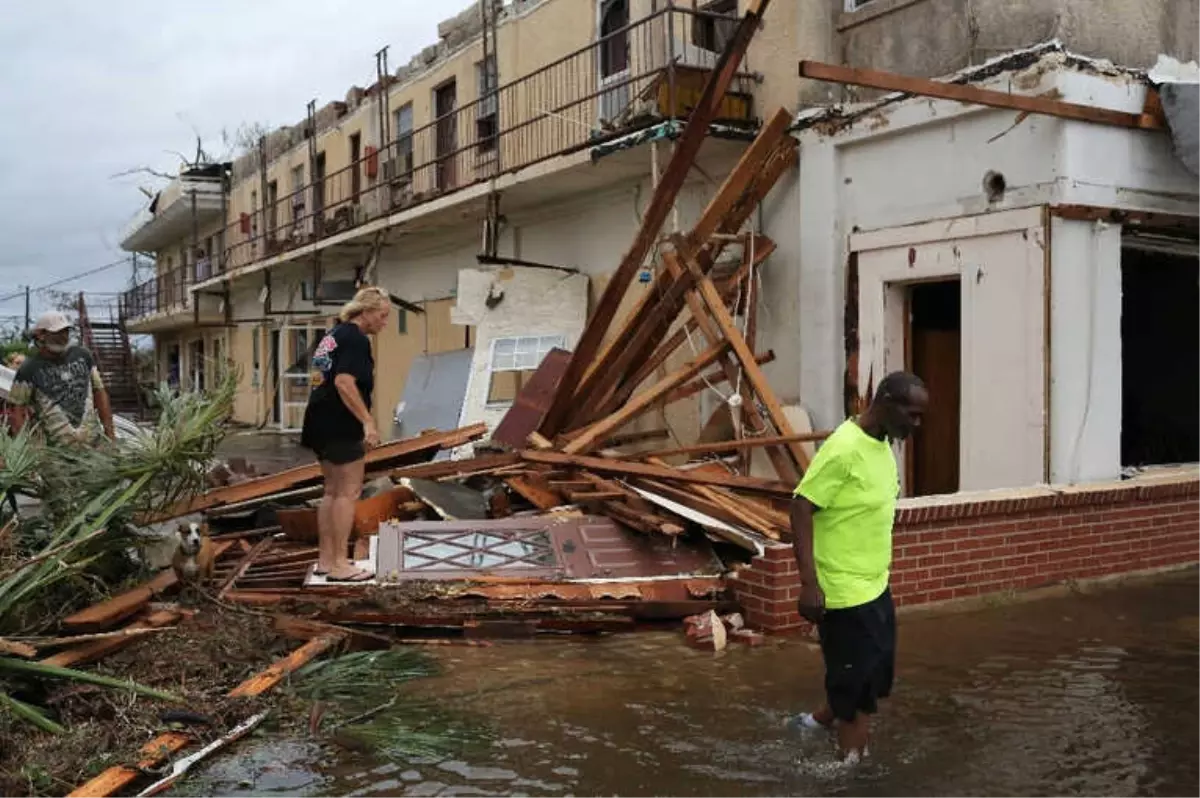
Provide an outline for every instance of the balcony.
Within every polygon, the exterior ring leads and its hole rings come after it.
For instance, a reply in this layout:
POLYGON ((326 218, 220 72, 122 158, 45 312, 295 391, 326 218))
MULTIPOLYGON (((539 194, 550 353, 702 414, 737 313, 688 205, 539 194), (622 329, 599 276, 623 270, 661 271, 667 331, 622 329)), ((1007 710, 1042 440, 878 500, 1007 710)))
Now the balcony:
POLYGON ((155 198, 147 209, 142 210, 128 225, 122 236, 121 247, 130 252, 155 252, 187 239, 197 227, 207 227, 224 221, 225 203, 222 172, 224 167, 218 164, 190 170, 173 179, 155 198))
MULTIPOLYGON (((368 147, 359 161, 278 199, 252 214, 242 213, 223 230, 218 273, 237 269, 447 195, 471 185, 563 155, 583 151, 660 122, 686 118, 700 97, 737 17, 668 6, 630 24, 618 26, 588 46, 567 55, 411 131, 392 131, 394 139, 378 151, 368 147)), ((753 100, 754 76, 744 71, 736 75, 719 111, 719 124, 751 128, 757 125, 753 100)))
MULTIPOLYGON (((206 258, 196 263, 162 273, 124 292, 119 299, 119 314, 130 332, 137 334, 160 332, 187 326, 195 320, 196 312, 192 303, 201 300, 192 297, 189 287, 212 276, 212 265, 206 258)), ((207 322, 218 322, 222 320, 220 313, 203 302, 200 313, 201 320, 207 322)))

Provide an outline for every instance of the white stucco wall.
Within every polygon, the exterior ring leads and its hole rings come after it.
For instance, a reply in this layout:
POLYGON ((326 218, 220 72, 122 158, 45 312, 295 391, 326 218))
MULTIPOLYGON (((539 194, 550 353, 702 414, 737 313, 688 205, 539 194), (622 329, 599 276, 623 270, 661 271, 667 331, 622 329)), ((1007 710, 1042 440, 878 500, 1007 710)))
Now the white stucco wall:
POLYGON ((511 404, 488 404, 493 341, 504 338, 562 335, 564 348, 573 349, 583 329, 586 317, 589 279, 586 275, 546 269, 515 267, 486 268, 466 269, 459 272, 458 295, 452 318, 457 323, 474 325, 476 330, 474 350, 460 425, 486 422, 491 431, 501 421, 511 404), (489 295, 501 298, 489 309, 487 302, 489 295))
MULTIPOLYGON (((799 313, 772 334, 799 342, 798 371, 801 400, 810 409, 815 427, 828 428, 843 418, 844 327, 846 270, 852 234, 999 211, 1057 204, 1085 204, 1197 216, 1197 185, 1172 155, 1169 135, 1032 115, 1022 120, 1016 112, 917 97, 879 109, 832 135, 813 128, 799 132, 800 160, 795 207, 799 223, 796 291, 799 313), (982 186, 988 171, 1003 173, 1007 187, 1002 197, 989 199, 982 186)), ((1067 482, 1111 478, 1119 474, 1120 398, 1120 228, 1097 229, 1087 223, 1055 221, 1051 238, 1050 479, 1067 482)), ((1076 72, 1044 64, 1024 75, 999 75, 984 85, 1032 95, 1056 91, 1061 99, 1140 113, 1146 88, 1133 78, 1076 72)), ((1029 430, 1023 449, 1045 430, 1029 430)), ((999 387, 1011 383, 996 375, 999 387)))
POLYGON ((1121 472, 1122 377, 1121 306, 1121 227, 1100 223, 1056 219, 1052 221, 1051 346, 1051 483, 1064 484, 1112 479, 1121 472))

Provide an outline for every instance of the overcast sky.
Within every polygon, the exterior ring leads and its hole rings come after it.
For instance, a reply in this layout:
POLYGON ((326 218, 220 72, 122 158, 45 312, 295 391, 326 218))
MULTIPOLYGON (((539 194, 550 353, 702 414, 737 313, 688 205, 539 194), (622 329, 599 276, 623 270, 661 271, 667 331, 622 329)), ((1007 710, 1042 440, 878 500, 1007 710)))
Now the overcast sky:
MULTIPOLYGON (((137 187, 158 188, 162 183, 147 175, 112 178, 114 174, 141 166, 174 173, 180 162, 170 149, 192 156, 197 132, 211 155, 222 155, 221 132, 252 121, 274 127, 302 120, 308 100, 341 100, 351 84, 368 85, 375 80, 374 52, 387 44, 392 71, 436 38, 436 23, 468 5, 471 0, 362 0, 353 4, 320 0, 39 0, 5 3, 0 34, 0 297, 128 257, 118 246, 121 231, 146 200, 137 187)), ((62 287, 74 291, 116 292, 129 285, 129 268, 122 266, 62 287)), ((0 302, 0 317, 23 314, 23 299, 0 302)))

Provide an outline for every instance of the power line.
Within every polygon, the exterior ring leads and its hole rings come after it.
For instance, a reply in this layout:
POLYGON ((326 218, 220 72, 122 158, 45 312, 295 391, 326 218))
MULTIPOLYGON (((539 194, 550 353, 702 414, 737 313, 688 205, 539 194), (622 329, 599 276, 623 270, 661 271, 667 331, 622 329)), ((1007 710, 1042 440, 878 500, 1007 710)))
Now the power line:
MULTIPOLYGON (((34 292, 40 292, 70 282, 100 273, 122 265, 129 265, 129 258, 119 260, 91 269, 30 289, 34 292)), ((15 293, 0 297, 0 303, 25 297, 25 288, 15 293)))

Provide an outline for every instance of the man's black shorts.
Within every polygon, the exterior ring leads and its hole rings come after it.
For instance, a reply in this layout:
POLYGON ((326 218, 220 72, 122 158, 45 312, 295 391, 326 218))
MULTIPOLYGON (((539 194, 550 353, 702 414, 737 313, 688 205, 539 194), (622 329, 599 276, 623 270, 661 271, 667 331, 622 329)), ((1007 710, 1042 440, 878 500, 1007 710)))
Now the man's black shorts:
POLYGON ((895 610, 889 588, 877 598, 866 604, 848 608, 827 610, 818 628, 822 653, 826 672, 825 683, 828 704, 835 717, 848 722, 854 720, 857 712, 872 714, 877 711, 877 699, 889 697, 893 681, 896 638, 895 610))

